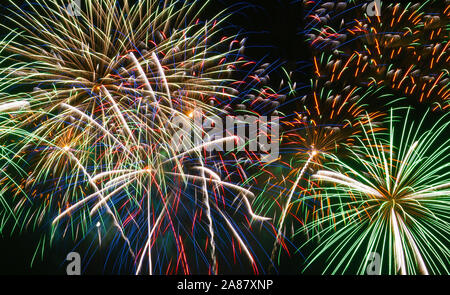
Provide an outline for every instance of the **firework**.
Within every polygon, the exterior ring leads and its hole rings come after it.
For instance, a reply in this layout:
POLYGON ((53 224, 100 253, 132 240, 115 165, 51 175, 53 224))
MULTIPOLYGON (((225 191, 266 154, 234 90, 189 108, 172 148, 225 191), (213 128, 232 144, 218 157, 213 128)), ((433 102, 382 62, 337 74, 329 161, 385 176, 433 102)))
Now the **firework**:
POLYGON ((382 5, 379 16, 371 16, 367 14, 367 7, 369 2, 360 2, 350 3, 350 7, 341 3, 335 5, 331 2, 324 3, 319 7, 315 5, 308 13, 309 24, 305 33, 314 49, 317 53, 315 59, 316 73, 324 77, 328 77, 330 84, 337 85, 384 86, 401 95, 416 99, 421 103, 429 103, 433 109, 447 109, 449 100, 449 82, 448 71, 445 66, 448 62, 448 24, 450 9, 448 1, 444 3, 440 1, 426 1, 422 3, 393 4, 382 5), (317 59, 325 51, 327 56, 326 67, 319 70, 317 59), (348 7, 344 12, 343 6, 348 7))
POLYGON ((319 239, 319 246, 311 255, 308 266, 324 254, 328 257, 325 272, 339 273, 348 271, 352 263, 358 266, 357 273, 365 273, 373 253, 380 254, 380 263, 379 273, 394 274, 423 274, 448 272, 449 244, 448 235, 450 230, 448 217, 449 187, 448 159, 449 139, 444 135, 448 133, 449 124, 447 116, 443 116, 428 131, 423 126, 428 116, 424 116, 419 122, 411 120, 411 111, 409 108, 399 126, 394 117, 394 111, 391 112, 389 132, 385 134, 366 132, 355 149, 360 149, 363 154, 349 150, 353 155, 351 160, 343 161, 330 154, 333 162, 312 177, 322 185, 318 188, 323 204, 316 209, 328 211, 324 217, 309 223, 307 227, 313 227, 318 230, 311 240, 319 239), (364 258, 360 259, 358 253, 363 253, 364 258))
MULTIPOLYGON (((85 8, 75 15, 59 1, 29 3, 28 11, 12 4, 10 20, 16 28, 13 37, 1 44, 5 52, 2 82, 12 88, 22 85, 33 85, 33 90, 12 94, 2 94, 0 108, 8 112, 12 109, 25 108, 18 116, 1 122, 4 127, 13 126, 1 139, 11 136, 12 130, 24 130, 21 139, 15 142, 13 149, 16 157, 27 162, 27 176, 19 185, 27 194, 24 198, 15 197, 15 214, 25 224, 40 225, 52 216, 50 240, 70 234, 75 239, 83 239, 95 233, 112 248, 124 245, 120 264, 130 263, 135 273, 219 273, 219 259, 227 253, 220 248, 233 248, 233 257, 242 252, 257 273, 259 262, 248 242, 252 223, 269 220, 253 213, 251 206, 252 193, 246 188, 231 181, 231 176, 224 172, 229 164, 206 150, 210 145, 237 140, 233 135, 215 141, 201 140, 183 151, 174 139, 182 130, 174 119, 193 126, 193 132, 200 136, 205 132, 191 121, 197 109, 200 117, 227 113, 228 106, 236 104, 238 90, 230 76, 235 68, 258 64, 246 62, 240 55, 244 44, 235 48, 236 38, 217 36, 217 29, 224 18, 220 15, 210 22, 199 20, 203 7, 186 2, 170 1, 161 4, 145 0, 131 6, 126 0, 121 8, 114 0, 88 1, 85 8), (170 248, 176 255, 168 254, 170 248)), ((257 93, 271 97, 273 93, 265 89, 257 93)), ((248 87, 255 88, 262 84, 255 83, 248 87)))
MULTIPOLYGON (((383 121, 383 109, 392 104, 405 102, 405 98, 418 97, 420 102, 429 102, 434 109, 445 109, 448 103, 447 90, 448 86, 447 71, 444 62, 436 63, 437 55, 445 59, 447 52, 446 41, 448 33, 445 27, 448 16, 448 9, 438 10, 440 4, 435 1, 427 1, 422 5, 411 3, 405 6, 399 4, 383 7, 380 17, 371 17, 366 12, 368 3, 355 1, 341 2, 314 1, 304 1, 307 18, 306 29, 302 32, 308 38, 313 52, 312 69, 314 74, 311 93, 299 100, 301 111, 297 112, 295 118, 288 117, 285 123, 287 131, 283 138, 287 155, 275 174, 283 175, 280 180, 273 176, 274 181, 268 186, 268 190, 278 191, 273 198, 268 198, 264 191, 259 197, 258 210, 267 214, 277 208, 281 210, 276 240, 272 254, 273 259, 288 211, 300 224, 309 223, 328 217, 330 211, 323 208, 330 204, 322 203, 326 200, 320 193, 320 184, 310 180, 310 175, 335 158, 342 160, 348 156, 354 143, 364 132, 376 133, 382 131, 377 122, 383 121), (305 196, 314 188, 314 196, 305 196), (415 22, 410 26, 413 16, 415 22), (429 55, 430 49, 436 47, 429 55)), ((303 227, 309 236, 309 230, 317 230, 314 226, 303 227)), ((360 150, 351 152, 363 154, 360 150)))
POLYGON ((286 220, 289 215, 302 224, 310 218, 314 201, 300 203, 296 201, 304 194, 305 188, 311 185, 309 177, 328 159, 326 155, 333 154, 343 158, 347 155, 346 148, 351 147, 356 139, 362 132, 362 126, 367 126, 370 117, 373 123, 373 133, 380 129, 375 122, 379 121, 384 115, 380 112, 375 111, 369 114, 365 112, 365 101, 370 101, 370 98, 376 96, 377 89, 363 93, 359 87, 348 87, 337 93, 324 87, 317 87, 317 81, 312 93, 300 99, 300 105, 304 111, 296 113, 294 118, 284 121, 285 132, 283 136, 283 146, 284 150, 280 172, 273 173, 272 186, 267 190, 278 190, 273 199, 267 197, 263 191, 254 207, 260 212, 267 216, 274 215, 280 210, 280 216, 278 220, 276 238, 271 257, 275 258, 276 245, 280 243, 286 220), (274 176, 280 173, 282 178, 274 176), (295 199, 296 208, 292 208, 295 199))

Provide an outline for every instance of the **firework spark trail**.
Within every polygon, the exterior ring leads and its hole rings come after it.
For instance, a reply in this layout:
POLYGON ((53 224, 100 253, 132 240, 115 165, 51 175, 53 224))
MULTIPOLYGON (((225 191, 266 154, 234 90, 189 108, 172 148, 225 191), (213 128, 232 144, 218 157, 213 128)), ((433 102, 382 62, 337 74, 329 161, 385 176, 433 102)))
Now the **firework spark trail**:
POLYGON ((348 85, 356 85, 364 87, 385 87, 422 103, 429 103, 434 110, 449 108, 449 75, 446 65, 449 59, 448 32, 447 24, 450 18, 450 3, 441 1, 394 3, 382 5, 380 16, 371 16, 366 13, 369 2, 355 1, 334 3, 322 1, 307 2, 306 18, 309 22, 303 32, 309 41, 314 52, 314 65, 317 76, 332 88, 342 88, 348 85))
MULTIPOLYGON (((233 36, 220 38, 218 28, 227 18, 222 12, 214 20, 202 22, 200 15, 208 2, 200 5, 179 1, 167 1, 163 4, 143 0, 137 4, 120 7, 113 0, 89 1, 79 17, 70 16, 59 1, 37 1, 32 9, 44 13, 30 13, 11 1, 10 20, 16 28, 11 39, 1 41, 2 61, 14 64, 0 67, 5 76, 1 78, 1 85, 34 85, 35 89, 18 95, 6 93, 0 97, 0 111, 19 115, 0 123, 11 135, 20 130, 27 130, 14 145, 16 157, 20 160, 29 154, 28 176, 20 183, 27 196, 17 201, 17 215, 27 217, 21 222, 42 224, 48 214, 52 217, 52 230, 65 224, 64 237, 70 229, 74 238, 87 238, 91 224, 99 225, 108 230, 109 219, 131 254, 136 274, 144 273, 144 261, 148 261, 148 272, 153 275, 156 267, 167 261, 167 272, 177 272, 180 263, 185 273, 190 273, 185 244, 190 238, 197 256, 208 250, 201 250, 192 236, 185 237, 180 230, 189 233, 183 219, 194 217, 192 227, 197 223, 207 225, 207 231, 201 234, 209 238, 210 261, 206 261, 207 268, 216 274, 222 238, 216 233, 215 218, 221 218, 254 267, 254 254, 236 222, 229 217, 225 208, 219 207, 212 201, 212 193, 226 205, 230 196, 235 201, 240 200, 236 210, 243 204, 244 213, 260 223, 271 219, 253 213, 251 201, 255 195, 241 184, 231 182, 228 169, 240 169, 242 180, 247 178, 240 164, 235 168, 216 155, 203 153, 212 145, 237 141, 235 136, 209 141, 203 140, 182 151, 172 144, 173 135, 181 128, 171 121, 176 115, 193 124, 186 113, 199 108, 203 116, 226 114, 244 95, 248 105, 256 101, 249 93, 264 84, 253 81, 243 88, 230 77, 236 67, 253 64, 240 57, 244 45, 233 36), (162 254, 170 234, 178 257, 162 254), (188 186, 193 184, 193 190, 201 192, 203 197, 200 203, 191 198, 188 186), (211 170, 212 165, 217 168, 226 167, 222 173, 211 170), (194 218, 205 209, 204 220, 194 218), (177 266, 172 266, 172 258, 177 260, 177 266), (44 192, 41 187, 52 187, 44 192), (253 90, 238 91, 246 87, 253 90)), ((99 242, 114 248, 119 243, 115 236, 111 243, 102 243, 110 234, 101 235, 100 227, 94 226, 99 242)), ((277 96, 265 87, 256 98, 277 96)), ((267 77, 258 78, 255 74, 254 80, 268 81, 267 77)), ((265 69, 258 69, 258 74, 264 73, 265 69)))
MULTIPOLYGON (((97 196, 101 198, 90 211, 91 216, 95 212, 102 206, 106 205, 108 200, 130 183, 141 174, 149 172, 147 168, 136 171, 123 169, 103 172, 91 177, 75 156, 67 149, 63 149, 68 152, 77 164, 84 172, 96 190, 96 192, 87 196, 71 206, 63 212, 58 215, 52 222, 56 223, 64 216, 70 213, 81 205, 97 196), (107 176, 117 176, 106 182, 102 189, 98 189, 93 179, 98 180, 107 176), (106 196, 102 194, 112 188, 116 188, 106 196)), ((206 184, 207 179, 203 173, 207 171, 216 177, 212 181, 219 185, 227 186, 231 188, 239 190, 241 193, 245 193, 244 197, 248 208, 250 208, 245 195, 253 196, 253 194, 239 186, 222 181, 219 176, 203 166, 198 169, 202 171, 202 175, 198 177, 193 175, 167 172, 167 174, 189 179, 200 179, 203 183, 203 190, 205 194, 204 205, 209 207, 209 199, 206 184)), ((200 152, 204 147, 212 145, 222 141, 236 141, 236 136, 231 136, 226 138, 209 142, 203 143, 189 150, 165 160, 162 164, 174 161, 181 157, 193 152, 200 152)), ((148 251, 149 263, 151 267, 151 250, 148 249, 155 229, 160 222, 166 209, 161 214, 151 230, 149 229, 149 240, 144 248, 144 252, 141 256, 137 273, 139 273, 141 267, 141 263, 145 252, 148 251)), ((211 245, 214 250, 214 232, 212 225, 211 213, 208 210, 207 214, 210 224, 209 229, 211 236, 211 245)), ((249 213, 256 219, 263 220, 267 219, 256 215, 252 212, 249 213)), ((212 249, 211 254, 213 261, 213 267, 215 264, 215 253, 212 249)), ((217 273, 217 266, 214 266, 214 273, 217 273)), ((235 237, 241 242, 240 237, 235 237)), ((109 209, 108 213, 112 214, 109 209)), ((227 222, 229 226, 232 224, 227 222)), ((237 234, 235 230, 233 234, 237 234)), ((118 226, 117 221, 115 226, 118 226)))
MULTIPOLYGON (((312 165, 308 164, 307 170, 311 175, 320 169, 323 162, 330 159, 324 155, 332 154, 342 158, 349 156, 347 147, 351 147, 363 131, 362 126, 367 127, 369 118, 373 127, 371 131, 376 132, 381 130, 375 122, 382 121, 385 115, 378 105, 381 97, 387 100, 396 96, 383 93, 384 88, 364 83, 359 83, 359 77, 353 77, 354 72, 351 67, 362 54, 347 54, 345 43, 349 35, 342 26, 347 23, 341 24, 343 17, 350 25, 354 19, 354 10, 360 6, 358 2, 353 1, 347 2, 312 1, 304 3, 307 10, 307 26, 303 33, 310 40, 314 55, 311 66, 314 71, 314 77, 311 81, 311 88, 308 94, 299 99, 300 110, 297 110, 294 117, 288 117, 283 124, 287 133, 283 138, 283 144, 287 151, 294 152, 294 157, 286 151, 286 156, 282 157, 281 173, 274 169, 277 173, 283 175, 279 180, 277 176, 269 177, 272 182, 267 186, 274 190, 275 196, 283 196, 289 194, 291 183, 295 183, 299 174, 313 149, 317 150, 319 154, 312 165), (351 73, 351 78, 343 74, 351 73), (350 20, 345 19, 351 14, 350 20)), ((283 200, 278 197, 267 198, 268 193, 263 191, 258 198, 258 212, 264 211, 268 212, 279 206, 282 216, 285 209, 283 200)), ((316 200, 304 199, 296 204, 300 207, 294 212, 303 214, 297 218, 301 224, 311 218, 319 218, 319 215, 311 215, 311 208, 317 204, 316 200)), ((308 178, 306 187, 317 185, 308 178)), ((289 82, 290 88, 295 90, 295 83, 289 82)), ((371 62, 364 59, 364 64, 371 62)), ((269 167, 267 171, 274 173, 269 167)), ((327 213, 322 210, 322 215, 327 213)), ((358 64, 361 68, 365 66, 358 64)))
MULTIPOLYGON (((119 176, 111 179, 104 185, 103 189, 99 190, 74 204, 54 219, 53 224, 61 218, 89 200, 97 196, 100 196, 100 200, 91 210, 91 215, 100 208, 100 206, 106 205, 107 201, 131 182, 134 180, 132 178, 137 176, 140 174, 148 172, 148 169, 144 169, 132 172, 121 169, 123 170, 118 170, 103 172, 94 176, 94 179, 100 179, 106 176, 119 175, 119 176), (107 195, 103 197, 103 191, 106 191, 115 186, 120 185, 107 195)), ((220 141, 236 141, 236 136, 231 136, 226 138, 209 142, 203 143, 196 147, 165 160, 162 164, 173 161, 175 161, 179 158, 193 152, 198 152, 203 148, 214 144, 220 141)), ((208 192, 206 188, 206 178, 203 171, 208 171, 210 170, 203 167, 199 167, 202 172, 201 177, 172 173, 168 172, 169 175, 174 175, 182 177, 197 179, 198 178, 203 181, 203 190, 205 194, 204 204, 208 209, 209 203, 208 192)), ((149 266, 151 267, 151 249, 148 249, 155 229, 164 215, 164 210, 151 230, 149 225, 149 239, 141 257, 137 273, 139 273, 141 266, 142 258, 144 255, 145 251, 148 251, 149 266)), ((214 273, 217 273, 217 267, 215 259, 214 231, 212 227, 212 222, 210 210, 205 214, 207 214, 209 221, 209 229, 211 236, 211 254, 213 261, 213 267, 214 273)), ((213 174, 217 178, 213 180, 218 184, 231 187, 247 194, 253 195, 251 193, 242 189, 241 187, 221 181, 217 174, 213 174)), ((84 168, 82 168, 85 173, 92 182, 92 178, 87 173, 84 168)), ((251 214, 261 220, 266 220, 261 217, 251 214)), ((81 165, 77 159, 76 158, 77 165, 81 165)), ((125 120, 122 116, 120 120, 125 120)), ((241 241, 240 237, 235 237, 241 241)), ((227 222, 228 226, 232 223, 227 222)), ((127 123, 122 121, 124 125, 127 123)), ((235 230, 233 234, 237 234, 235 230)), ((131 135, 131 129, 129 134, 131 135)), ((246 204, 248 205, 248 200, 246 204)))
POLYGON ((281 233, 283 228, 287 213, 291 203, 291 200, 298 185, 310 163, 317 154, 317 151, 314 150, 311 154, 301 170, 294 183, 290 191, 283 209, 279 222, 278 229, 273 247, 272 246, 271 260, 275 262, 275 257, 278 246, 281 242, 281 233))
POLYGON ((148 251, 149 266, 150 270, 150 274, 152 274, 152 270, 151 265, 152 267, 151 252, 151 239, 153 236, 156 229, 159 225, 165 213, 166 209, 165 205, 163 209, 164 210, 162 210, 152 228, 151 229, 147 242, 144 248, 140 259, 137 267, 136 274, 140 274, 143 261, 146 251, 148 251))
MULTIPOLYGON (((99 195, 101 199, 104 199, 103 195, 100 192, 95 182, 93 182, 91 177, 84 167, 68 148, 63 148, 64 152, 68 154, 69 156, 77 165, 83 172, 86 177, 87 177, 89 182, 99 195)), ((135 255, 131 247, 129 240, 125 235, 123 231, 123 229, 118 222, 116 217, 109 206, 106 204, 101 204, 106 207, 107 211, 108 214, 112 217, 114 222, 114 226, 119 230, 121 236, 126 242, 128 246, 128 248, 132 256, 134 257, 135 255)))
MULTIPOLYGON (((298 185, 298 174, 304 175, 307 171, 310 176, 320 169, 325 162, 330 161, 326 154, 332 154, 340 158, 345 158, 351 155, 346 147, 352 147, 365 128, 373 132, 381 131, 380 122, 384 120, 384 113, 379 111, 366 112, 367 105, 373 97, 377 97, 378 89, 365 90, 361 88, 348 86, 343 89, 330 89, 317 80, 313 78, 310 93, 299 99, 299 106, 304 110, 282 121, 285 133, 282 138, 282 143, 286 153, 282 155, 280 166, 272 170, 270 166, 264 169, 270 175, 268 185, 275 196, 271 197, 270 193, 265 190, 258 196, 255 208, 265 216, 276 216, 278 207, 284 227, 286 216, 286 200, 292 192, 292 184, 298 185), (315 152, 314 162, 307 159, 315 152)), ((302 202, 288 203, 295 215, 292 226, 298 221, 302 225, 310 218, 316 219, 328 212, 322 211, 320 215, 313 215, 311 209, 319 203, 309 198, 302 198, 302 202)), ((318 185, 307 176, 305 187, 318 185)), ((277 237, 284 228, 278 228, 277 237)), ((272 261, 277 247, 272 253, 272 261)), ((275 244, 279 243, 278 236, 275 244)))
MULTIPOLYGON (((211 215, 211 211, 208 191, 207 188, 207 182, 206 184, 207 179, 206 179, 204 170, 202 169, 201 172, 202 184, 203 198, 204 196, 203 202, 205 206, 206 210, 206 214, 208 221, 209 238, 211 250, 211 258, 213 262, 212 266, 212 270, 213 274, 217 274, 217 260, 215 252, 216 252, 216 248, 214 235, 213 222, 211 215)), ((204 168, 204 165, 202 160, 200 161, 201 167, 202 168, 204 168)))
POLYGON ((29 102, 25 101, 16 101, 18 102, 13 102, 0 104, 0 112, 6 112, 19 111, 25 109, 29 109, 30 106, 29 102))
MULTIPOLYGON (((328 215, 308 224, 307 227, 315 227, 319 231, 312 238, 318 238, 322 246, 313 251, 307 267, 325 253, 331 256, 325 271, 334 267, 332 273, 345 272, 352 261, 359 265, 358 273, 364 273, 368 259, 357 260, 356 252, 362 251, 367 255, 373 252, 380 252, 382 265, 380 269, 381 273, 422 274, 448 272, 448 260, 449 256, 448 237, 450 230, 448 203, 450 180, 447 173, 449 141, 446 137, 443 142, 437 141, 448 132, 450 125, 447 115, 442 116, 430 129, 424 130, 423 125, 426 115, 417 123, 410 120, 410 108, 402 122, 401 136, 396 136, 394 112, 392 109, 389 133, 374 134, 364 133, 364 138, 359 140, 358 146, 364 153, 353 152, 353 160, 341 160, 330 154, 335 163, 327 165, 328 169, 319 171, 312 177, 323 184, 318 189, 326 200, 324 209, 330 211, 328 215), (360 169, 356 169, 352 164, 359 165, 360 169)), ((314 198, 317 192, 312 189, 310 198, 314 198)))

